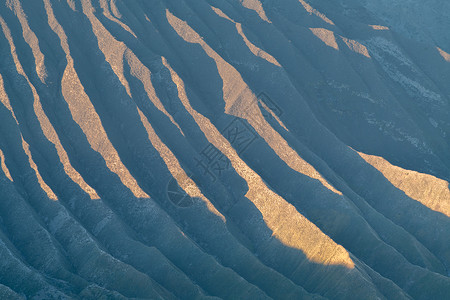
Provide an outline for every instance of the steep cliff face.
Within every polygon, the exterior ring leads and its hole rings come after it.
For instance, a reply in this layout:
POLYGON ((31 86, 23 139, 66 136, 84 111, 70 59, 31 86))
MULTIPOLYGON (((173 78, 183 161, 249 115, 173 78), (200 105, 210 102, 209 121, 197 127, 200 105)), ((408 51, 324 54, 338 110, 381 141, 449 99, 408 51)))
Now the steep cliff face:
POLYGON ((445 27, 450 21, 439 1, 362 1, 162 0, 0 0, 0 299, 8 299, 338 299, 446 299, 450 293, 450 46, 445 27))

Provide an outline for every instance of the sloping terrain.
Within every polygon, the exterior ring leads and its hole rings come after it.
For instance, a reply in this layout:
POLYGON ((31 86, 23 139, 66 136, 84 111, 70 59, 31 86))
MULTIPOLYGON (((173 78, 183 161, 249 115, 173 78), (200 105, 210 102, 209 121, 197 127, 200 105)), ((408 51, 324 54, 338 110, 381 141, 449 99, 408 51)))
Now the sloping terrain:
POLYGON ((448 299, 450 292, 450 72, 449 4, 436 0, 423 1, 213 0, 2 0, 0 10, 0 299, 448 299))

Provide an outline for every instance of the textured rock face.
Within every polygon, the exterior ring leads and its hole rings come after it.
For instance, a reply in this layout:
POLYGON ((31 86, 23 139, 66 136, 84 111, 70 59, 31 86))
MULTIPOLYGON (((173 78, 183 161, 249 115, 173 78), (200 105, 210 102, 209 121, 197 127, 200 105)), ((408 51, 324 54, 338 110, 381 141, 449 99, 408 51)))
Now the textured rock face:
POLYGON ((6 0, 0 4, 0 299, 394 299, 448 299, 450 292, 450 43, 444 24, 449 24, 448 5, 439 1, 167 0, 6 0))

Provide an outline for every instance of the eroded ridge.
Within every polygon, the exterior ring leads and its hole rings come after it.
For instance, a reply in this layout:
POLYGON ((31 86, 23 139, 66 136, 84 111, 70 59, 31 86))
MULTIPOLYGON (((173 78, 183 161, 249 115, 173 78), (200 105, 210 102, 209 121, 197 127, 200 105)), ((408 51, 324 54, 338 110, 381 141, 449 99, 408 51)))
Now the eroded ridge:
POLYGON ((343 1, 331 5, 321 1, 199 0, 126 1, 122 0, 6 0, 0 4, 0 299, 351 299, 445 299, 450 293, 450 153, 449 44, 445 37, 416 40, 404 32, 413 25, 402 27, 393 20, 379 18, 375 7, 343 1))

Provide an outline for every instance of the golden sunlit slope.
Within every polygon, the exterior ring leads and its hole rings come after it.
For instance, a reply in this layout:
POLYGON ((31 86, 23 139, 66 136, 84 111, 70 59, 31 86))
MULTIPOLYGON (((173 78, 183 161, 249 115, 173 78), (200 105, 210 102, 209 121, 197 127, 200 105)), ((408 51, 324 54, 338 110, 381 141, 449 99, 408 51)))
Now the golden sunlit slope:
POLYGON ((450 221, 449 217, 450 141, 450 90, 444 79, 450 75, 446 42, 417 41, 376 17, 370 7, 352 3, 317 6, 320 1, 204 0, 0 0, 0 299, 446 299, 450 293, 450 221))

